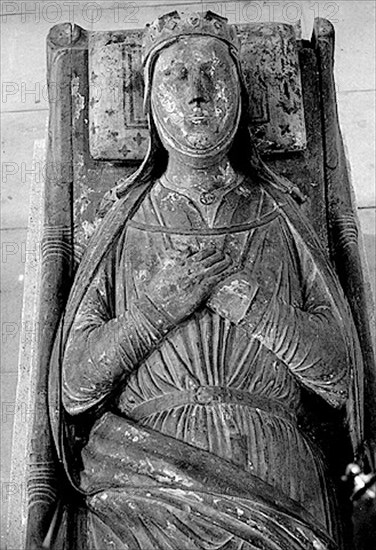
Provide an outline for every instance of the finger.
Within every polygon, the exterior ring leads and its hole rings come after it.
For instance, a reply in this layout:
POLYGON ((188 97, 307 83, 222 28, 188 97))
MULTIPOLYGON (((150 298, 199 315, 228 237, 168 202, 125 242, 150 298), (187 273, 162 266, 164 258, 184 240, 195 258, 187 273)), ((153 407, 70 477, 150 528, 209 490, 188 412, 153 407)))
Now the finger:
POLYGON ((212 256, 217 253, 215 248, 214 246, 210 246, 206 248, 197 252, 196 252, 190 256, 190 259, 195 260, 193 261, 199 262, 206 259, 206 258, 210 258, 212 256))
POLYGON ((208 267, 205 271, 205 276, 208 277, 212 277, 222 273, 222 272, 226 272, 227 273, 229 267, 233 266, 232 265, 231 259, 227 257, 226 256, 223 260, 219 261, 208 267))
POLYGON ((225 260, 229 262, 229 263, 233 263, 230 257, 222 252, 216 252, 216 253, 211 256, 210 256, 204 260, 202 260, 201 265, 207 269, 220 262, 225 260))
POLYGON ((225 265, 219 266, 219 269, 216 269, 216 266, 213 267, 210 274, 206 274, 205 279, 210 286, 216 285, 220 283, 232 275, 236 272, 236 267, 232 262, 226 266, 225 265))

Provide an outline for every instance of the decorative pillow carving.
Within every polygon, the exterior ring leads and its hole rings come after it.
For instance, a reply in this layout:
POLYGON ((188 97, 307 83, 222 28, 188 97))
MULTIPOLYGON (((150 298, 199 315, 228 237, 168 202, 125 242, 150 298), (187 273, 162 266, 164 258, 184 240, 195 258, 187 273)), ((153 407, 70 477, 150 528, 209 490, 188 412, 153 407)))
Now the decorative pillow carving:
MULTIPOLYGON (((141 59, 142 30, 107 31, 97 31, 89 34, 89 113, 90 151, 93 158, 108 160, 141 160, 145 155, 148 143, 148 131, 143 109, 143 98, 144 86, 141 59)), ((250 98, 249 108, 255 140, 259 150, 262 154, 283 153, 302 150, 306 148, 306 136, 297 40, 294 27, 285 24, 263 23, 237 26, 241 45, 241 60, 246 84, 250 98)))

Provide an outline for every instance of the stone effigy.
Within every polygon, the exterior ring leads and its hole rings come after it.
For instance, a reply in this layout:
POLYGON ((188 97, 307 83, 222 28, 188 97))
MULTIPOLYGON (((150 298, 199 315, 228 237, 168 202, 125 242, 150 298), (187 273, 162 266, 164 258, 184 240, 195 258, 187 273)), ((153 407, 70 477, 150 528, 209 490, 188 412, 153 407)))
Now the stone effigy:
POLYGON ((174 12, 159 19, 145 31, 90 32, 70 24, 56 25, 48 36, 48 69, 50 113, 40 288, 34 317, 40 321, 28 367, 26 356, 18 395, 27 395, 29 416, 25 432, 21 417, 15 420, 15 434, 23 433, 15 452, 13 482, 27 484, 27 499, 11 502, 9 548, 226 548, 320 548, 353 549, 349 500, 339 481, 348 463, 356 460, 368 476, 372 465, 371 441, 375 433, 375 371, 365 288, 349 176, 337 119, 333 74, 333 28, 323 19, 316 20, 312 42, 301 41, 294 27, 278 24, 228 26, 226 20, 210 12, 184 16, 174 12), (144 39, 142 70, 140 37, 144 39), (141 107, 144 90, 146 118, 141 107))
POLYGON ((321 408, 330 425, 340 427, 339 416, 347 406, 347 431, 355 449, 362 439, 357 376, 363 359, 351 312, 323 246, 293 198, 300 195, 289 181, 273 173, 260 159, 249 134, 247 112, 248 99, 239 61, 237 35, 225 20, 210 12, 182 17, 176 12, 157 19, 144 38, 145 102, 150 134, 150 148, 139 170, 116 186, 114 203, 95 232, 78 269, 54 347, 51 366, 51 423, 58 452, 72 485, 84 499, 85 523, 80 535, 89 549, 120 548, 313 549, 344 548, 344 521, 325 451, 317 434, 316 415, 321 408))

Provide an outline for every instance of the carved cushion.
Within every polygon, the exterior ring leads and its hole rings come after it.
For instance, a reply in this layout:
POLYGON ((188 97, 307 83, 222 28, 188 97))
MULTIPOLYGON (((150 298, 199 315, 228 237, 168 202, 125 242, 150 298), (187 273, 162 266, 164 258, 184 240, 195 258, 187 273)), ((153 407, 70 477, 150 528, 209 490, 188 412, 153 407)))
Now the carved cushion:
MULTIPOLYGON (((97 31, 89 34, 89 127, 90 153, 94 159, 140 160, 145 156, 148 142, 147 124, 143 111, 144 84, 141 57, 142 30, 103 32, 97 31)), ((256 143, 261 153, 280 153, 303 150, 307 144, 304 116, 303 98, 296 32, 291 25, 272 23, 241 25, 237 27, 241 45, 241 62, 246 85, 249 95, 249 111, 256 143)))

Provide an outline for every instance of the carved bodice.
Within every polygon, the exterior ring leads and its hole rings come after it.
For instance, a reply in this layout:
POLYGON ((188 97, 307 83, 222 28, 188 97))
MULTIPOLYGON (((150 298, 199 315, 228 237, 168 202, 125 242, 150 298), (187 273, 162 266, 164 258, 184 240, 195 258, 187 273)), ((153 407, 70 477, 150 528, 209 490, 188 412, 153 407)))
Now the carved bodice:
MULTIPOLYGON (((287 410, 296 410, 300 403, 302 385, 326 392, 327 379, 320 379, 322 364, 326 359, 321 348, 306 342, 306 349, 299 349, 298 336, 289 321, 276 313, 269 321, 272 333, 282 323, 287 323, 279 344, 292 364, 282 359, 281 354, 267 346, 225 317, 203 306, 191 317, 171 332, 163 341, 128 378, 117 405, 119 412, 131 416, 147 403, 141 422, 156 430, 218 455, 234 462, 272 484, 278 486, 289 496, 301 502, 325 524, 325 506, 320 486, 324 481, 321 462, 317 452, 298 429, 295 421, 272 406, 276 402, 287 410), (204 392, 208 386, 239 390, 264 399, 267 406, 250 406, 230 397, 226 403, 204 392), (194 398, 183 404, 187 392, 197 392, 194 398)), ((135 215, 127 230, 121 260, 124 270, 125 302, 128 306, 143 293, 161 262, 172 261, 177 252, 188 249, 196 252, 200 247, 212 245, 226 252, 254 277, 266 280, 279 300, 296 308, 327 308, 330 301, 323 282, 317 277, 306 253, 295 240, 286 222, 279 214, 278 207, 265 191, 255 185, 252 189, 242 184, 222 197, 210 228, 200 209, 187 197, 157 184, 135 215)), ((346 366, 330 387, 333 396, 341 391, 346 366)))
MULTIPOLYGON (((270 277, 270 285, 277 285, 283 271, 289 278, 283 281, 280 291, 288 293, 293 304, 302 304, 303 298, 299 280, 298 255, 294 253, 279 255, 281 249, 287 250, 291 244, 283 233, 276 206, 268 196, 256 186, 253 190, 241 185, 224 196, 217 208, 213 226, 209 227, 193 201, 183 195, 157 184, 129 224, 124 245, 125 284, 126 302, 128 306, 145 292, 159 265, 165 261, 174 261, 174 256, 185 250, 195 251, 211 245, 229 254, 235 262, 254 275, 257 271, 261 277, 270 277)), ((233 388, 279 400, 287 406, 296 407, 299 401, 299 383, 274 352, 268 349, 255 339, 251 339, 243 329, 204 305, 190 318, 172 331, 158 347, 129 378, 120 403, 121 410, 128 413, 141 402, 169 392, 190 390, 203 386, 216 386, 233 388)))
POLYGON ((335 407, 341 406, 347 397, 349 358, 341 312, 330 293, 329 284, 283 209, 260 184, 244 181, 223 195, 217 205, 211 204, 207 212, 190 198, 156 183, 134 215, 102 264, 77 313, 65 354, 63 377, 63 394, 68 413, 77 414, 110 399, 112 409, 155 430, 230 461, 260 478, 302 504, 331 532, 329 502, 333 503, 328 486, 320 453, 301 431, 295 414, 300 405, 303 388, 315 393, 335 407), (253 303, 241 322, 234 322, 227 316, 225 304, 213 307, 212 296, 221 302, 219 288, 191 316, 164 334, 159 329, 158 309, 147 310, 138 308, 163 262, 173 263, 176 256, 213 245, 229 254, 243 277, 259 286, 253 303))

